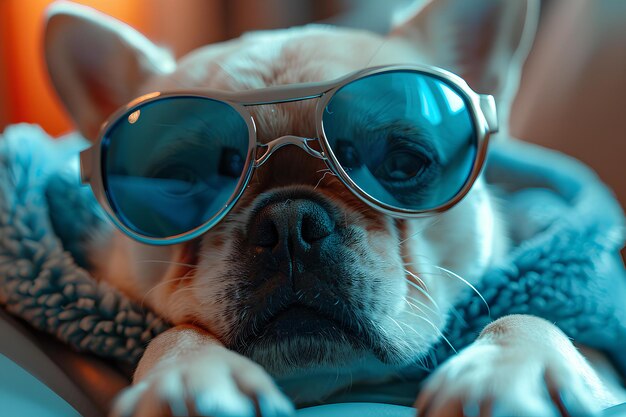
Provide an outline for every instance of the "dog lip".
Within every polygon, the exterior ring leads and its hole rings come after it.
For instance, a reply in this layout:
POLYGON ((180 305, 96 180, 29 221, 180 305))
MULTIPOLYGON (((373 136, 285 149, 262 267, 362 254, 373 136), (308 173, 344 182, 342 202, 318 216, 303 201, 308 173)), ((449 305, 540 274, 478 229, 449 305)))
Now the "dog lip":
POLYGON ((308 305, 298 301, 294 301, 275 311, 268 315, 267 319, 262 323, 262 327, 265 327, 275 321, 279 320, 289 313, 301 313, 325 319, 332 322, 336 321, 333 317, 329 317, 328 315, 323 313, 319 308, 315 308, 314 306, 308 305))
POLYGON ((307 335, 318 334, 324 329, 328 330, 329 328, 346 336, 356 342, 363 342, 363 339, 368 337, 362 332, 363 326, 355 326, 356 318, 339 317, 314 306, 303 303, 299 301, 294 301, 278 309, 263 317, 263 320, 250 323, 247 327, 247 331, 242 332, 240 338, 248 340, 251 338, 261 338, 271 332, 277 331, 281 334, 286 335, 290 333, 298 335, 307 335))
POLYGON ((265 323, 264 328, 266 329, 269 327, 277 325, 282 321, 286 321, 285 326, 292 326, 298 329, 298 332, 305 334, 308 333, 312 333, 316 327, 326 326, 339 327, 339 325, 335 321, 311 307, 298 303, 294 303, 277 312, 265 323))

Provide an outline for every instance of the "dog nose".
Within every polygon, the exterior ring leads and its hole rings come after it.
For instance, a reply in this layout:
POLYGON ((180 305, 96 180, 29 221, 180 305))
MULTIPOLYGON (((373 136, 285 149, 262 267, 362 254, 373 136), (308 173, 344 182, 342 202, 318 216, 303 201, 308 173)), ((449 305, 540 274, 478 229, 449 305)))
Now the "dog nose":
POLYGON ((316 244, 332 234, 335 228, 335 223, 329 210, 321 204, 309 199, 288 199, 284 200, 271 202, 259 210, 248 230, 251 243, 258 248, 271 251, 276 255, 284 254, 293 256, 300 252, 305 252, 310 249, 316 244))

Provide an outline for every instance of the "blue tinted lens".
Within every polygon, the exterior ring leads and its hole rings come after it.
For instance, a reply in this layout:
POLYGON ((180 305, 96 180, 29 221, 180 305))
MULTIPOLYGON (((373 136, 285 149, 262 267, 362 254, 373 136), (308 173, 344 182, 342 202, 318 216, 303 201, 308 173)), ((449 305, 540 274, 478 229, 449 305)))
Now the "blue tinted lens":
POLYGON ((454 86, 434 76, 412 71, 392 71, 373 75, 353 81, 337 91, 328 103, 323 116, 323 128, 333 154, 353 182, 366 193, 383 203, 397 208, 413 210, 427 210, 441 206, 455 197, 469 178, 477 153, 477 136, 469 106, 464 97, 454 86))
POLYGON ((108 130, 103 141, 103 178, 109 204, 126 227, 143 236, 155 238, 170 237, 190 231, 202 225, 224 210, 225 206, 236 191, 238 182, 244 173, 249 146, 249 132, 247 124, 236 110, 226 103, 197 97, 172 97, 154 101, 133 108, 108 130))

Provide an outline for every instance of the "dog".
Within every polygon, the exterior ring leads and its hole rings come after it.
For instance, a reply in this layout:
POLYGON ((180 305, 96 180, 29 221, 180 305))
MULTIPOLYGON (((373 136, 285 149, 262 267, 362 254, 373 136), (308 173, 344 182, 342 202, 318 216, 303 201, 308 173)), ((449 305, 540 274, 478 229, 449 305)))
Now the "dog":
MULTIPOLYGON (((466 286, 476 284, 487 269, 508 252, 507 217, 499 212, 497 198, 480 176, 466 197, 450 210, 427 218, 403 220, 379 213, 354 196, 323 162, 290 145, 274 153, 256 172, 232 211, 215 227, 189 242, 166 246, 142 244, 117 231, 95 233, 89 245, 94 275, 148 306, 175 326, 151 341, 134 374, 133 383, 117 399, 112 414, 146 416, 173 415, 290 415, 296 407, 318 403, 349 387, 365 387, 373 392, 407 364, 418 360, 440 339, 454 303, 466 286), (249 234, 268 232, 259 229, 262 222, 280 224, 306 206, 303 201, 330 207, 338 232, 331 262, 326 252, 292 265, 301 269, 297 284, 267 273, 267 264, 258 261, 263 250, 250 244, 249 234), (348 340, 349 330, 313 315, 284 315, 279 331, 259 337, 255 330, 272 311, 271 299, 286 285, 302 285, 310 291, 284 296, 283 302, 342 308, 360 320, 370 343, 361 345, 348 340)), ((45 36, 45 54, 53 84, 81 134, 95 142, 101 124, 119 107, 146 93, 196 88, 236 92, 290 84, 328 81, 366 67, 400 63, 436 65, 460 75, 474 90, 496 96, 503 125, 519 75, 536 2, 436 0, 406 14, 386 37, 360 30, 317 25, 246 34, 237 39, 200 48, 178 61, 125 24, 85 7, 63 2, 50 7, 45 36)), ((415 405, 424 416, 461 416, 471 408, 476 415, 491 415, 493 406, 506 414, 544 416, 570 412, 594 412, 617 402, 612 390, 604 384, 590 363, 556 326, 538 317, 518 315, 502 317, 488 325, 473 343, 436 369, 419 391, 419 381, 404 383, 415 391, 415 405)), ((315 136, 313 100, 251 107, 259 142, 266 143, 284 135, 315 136)))

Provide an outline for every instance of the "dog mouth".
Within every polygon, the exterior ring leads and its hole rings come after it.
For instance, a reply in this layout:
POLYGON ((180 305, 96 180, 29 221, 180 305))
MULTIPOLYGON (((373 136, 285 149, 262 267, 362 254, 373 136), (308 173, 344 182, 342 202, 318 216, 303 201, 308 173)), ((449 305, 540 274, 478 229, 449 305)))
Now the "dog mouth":
POLYGON ((334 331, 341 330, 341 326, 333 319, 306 305, 299 303, 294 303, 274 314, 270 319, 266 321, 260 337, 274 335, 277 337, 290 337, 302 335, 319 335, 327 330, 334 331))
POLYGON ((264 314, 259 312, 248 322, 239 327, 237 336, 229 348, 252 359, 274 374, 281 375, 292 370, 342 363, 354 358, 360 352, 371 350, 371 336, 364 331, 364 326, 357 326, 355 317, 348 318, 345 310, 341 317, 317 307, 296 300, 269 314, 265 308, 264 314))

